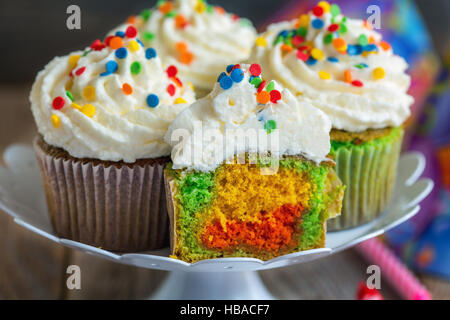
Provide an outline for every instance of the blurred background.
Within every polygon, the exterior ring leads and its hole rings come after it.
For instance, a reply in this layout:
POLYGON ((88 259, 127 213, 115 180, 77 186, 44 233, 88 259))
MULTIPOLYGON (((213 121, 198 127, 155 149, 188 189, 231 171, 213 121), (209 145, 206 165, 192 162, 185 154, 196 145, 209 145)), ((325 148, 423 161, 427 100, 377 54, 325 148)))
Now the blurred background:
MULTIPOLYGON (((418 150, 428 158, 425 175, 435 180, 436 188, 422 204, 422 209, 416 217, 379 239, 408 266, 435 298, 450 298, 450 90, 448 73, 450 64, 450 0, 336 0, 345 14, 352 17, 367 18, 366 8, 370 5, 379 5, 382 11, 381 32, 393 45, 394 51, 408 60, 413 81, 410 93, 416 98, 404 150, 418 150)), ((84 48, 130 16, 155 5, 156 1, 146 0, 120 1, 105 0, 13 1, 0 0, 0 54, 0 154, 11 143, 31 143, 35 129, 28 101, 29 90, 36 74, 55 56, 84 48), (81 30, 68 30, 66 26, 66 8, 74 3, 81 8, 81 30)), ((0 211, 0 299, 141 298, 148 296, 165 277, 166 272, 145 270, 111 263, 55 244, 17 226, 7 215, 0 211), (69 264, 78 264, 83 270, 82 291, 68 291, 65 285, 66 269, 69 264)), ((367 279, 366 269, 369 264, 359 253, 361 249, 350 249, 328 258, 298 266, 262 272, 263 279, 274 295, 286 299, 355 299, 359 281, 367 279)), ((210 0, 210 4, 222 6, 228 11, 250 19, 260 31, 269 23, 292 18, 313 7, 317 1, 305 0, 210 0)), ((381 294, 387 299, 405 298, 395 283, 382 282, 381 294)))
MULTIPOLYGON (((114 1, 108 0, 63 0, 55 1, 47 0, 33 1, 17 0, 13 1, 1 0, 0 5, 0 37, 7 40, 1 43, 0 80, 8 83, 15 82, 32 81, 36 73, 49 61, 55 56, 64 54, 88 46, 95 38, 103 38, 105 34, 132 14, 138 14, 142 9, 152 7, 157 0, 114 1), (66 8, 72 4, 77 4, 81 9, 82 30, 67 30, 66 25, 66 8)), ((316 1, 268 0, 214 0, 210 3, 224 7, 229 11, 250 19, 258 27, 265 25, 268 21, 279 20, 283 18, 282 12, 284 8, 298 6, 296 2, 303 3, 305 7, 309 9, 308 4, 316 1)), ((417 5, 424 19, 434 43, 439 53, 444 54, 450 35, 450 25, 448 15, 450 11, 450 0, 415 0, 417 5)), ((388 6, 395 1, 372 0, 374 1, 353 1, 367 8, 367 4, 378 4, 388 6)), ((367 16, 364 10, 357 13, 361 17, 367 16)), ((383 22, 382 27, 387 28, 387 23, 383 22)), ((408 27, 414 28, 414 24, 408 27)))

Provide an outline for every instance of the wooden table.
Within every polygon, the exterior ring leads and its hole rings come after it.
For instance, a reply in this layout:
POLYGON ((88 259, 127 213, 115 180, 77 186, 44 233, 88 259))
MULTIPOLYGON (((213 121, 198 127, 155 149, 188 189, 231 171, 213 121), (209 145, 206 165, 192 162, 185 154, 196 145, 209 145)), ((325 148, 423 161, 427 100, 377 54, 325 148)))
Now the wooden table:
MULTIPOLYGON (((149 296, 166 276, 167 272, 149 270, 117 264, 58 245, 15 224, 10 217, 0 211, 0 299, 141 299, 149 296), (82 274, 81 290, 68 290, 66 286, 66 268, 73 264, 80 266, 82 274)), ((368 278, 365 271, 368 265, 355 251, 350 249, 332 256, 305 264, 266 271, 260 273, 266 285, 276 297, 284 299, 354 299, 357 283, 368 278)), ((30 144, 36 131, 29 107, 28 96, 30 85, 0 85, 0 155, 5 147, 12 143, 21 143, 30 144)), ((431 291, 435 298, 450 298, 450 283, 423 275, 420 279, 431 291)), ((386 283, 382 282, 381 292, 386 299, 399 299, 398 294, 386 283)))

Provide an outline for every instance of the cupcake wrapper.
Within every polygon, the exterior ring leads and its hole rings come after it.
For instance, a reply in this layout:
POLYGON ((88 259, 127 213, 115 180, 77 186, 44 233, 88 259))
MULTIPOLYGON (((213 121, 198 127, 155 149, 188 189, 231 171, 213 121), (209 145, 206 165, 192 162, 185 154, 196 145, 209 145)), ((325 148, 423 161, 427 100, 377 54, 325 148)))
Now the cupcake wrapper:
POLYGON ((36 139, 34 145, 44 184, 50 218, 53 226, 58 236, 108 250, 123 252, 134 252, 158 249, 168 245, 168 219, 164 186, 163 170, 165 164, 153 164, 129 166, 110 166, 48 155, 39 145, 39 139, 36 139))
POLYGON ((329 220, 327 224, 329 231, 346 229, 358 226, 367 222, 371 221, 381 215, 388 205, 391 197, 396 178, 397 166, 402 143, 403 131, 398 137, 387 142, 359 148, 342 146, 337 149, 335 155, 336 167, 336 171, 342 182, 346 187, 341 215, 334 219, 329 220))
POLYGON ((174 190, 174 180, 169 175, 165 174, 165 187, 167 203, 167 207, 170 226, 169 231, 170 229, 170 250, 173 255, 176 249, 177 237, 175 225, 176 221, 175 202, 173 194, 174 190))

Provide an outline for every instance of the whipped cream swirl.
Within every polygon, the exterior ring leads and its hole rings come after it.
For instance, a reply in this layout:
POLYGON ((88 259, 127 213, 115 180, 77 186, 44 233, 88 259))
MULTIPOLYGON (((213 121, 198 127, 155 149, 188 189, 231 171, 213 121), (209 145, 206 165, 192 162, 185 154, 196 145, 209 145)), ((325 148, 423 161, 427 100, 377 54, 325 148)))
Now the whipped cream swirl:
POLYGON ((240 18, 236 15, 225 12, 222 8, 209 5, 203 0, 177 0, 173 2, 167 1, 150 10, 145 10, 135 22, 136 26, 140 30, 144 44, 153 47, 158 51, 163 63, 167 65, 176 65, 179 69, 181 78, 192 83, 197 91, 204 95, 212 90, 216 77, 228 64, 243 61, 249 57, 256 34, 254 27, 247 19, 240 18))
POLYGON ((164 70, 160 60, 153 49, 146 49, 136 37, 136 30, 132 27, 123 31, 116 36, 107 38, 104 43, 97 40, 90 48, 66 56, 54 58, 37 76, 30 95, 31 108, 40 134, 48 144, 62 148, 76 158, 92 158, 107 161, 122 161, 130 163, 143 158, 154 158, 170 155, 170 146, 165 143, 163 138, 169 125, 178 113, 195 100, 194 92, 177 78, 176 69, 172 66, 164 70))
POLYGON ((410 85, 410 77, 406 72, 408 65, 404 59, 394 54, 389 44, 383 41, 381 35, 375 31, 365 22, 361 20, 350 19, 341 14, 339 8, 335 5, 330 6, 322 1, 322 9, 315 9, 295 20, 273 24, 258 38, 250 59, 261 64, 265 71, 266 78, 277 80, 296 95, 310 99, 314 105, 324 111, 330 118, 334 128, 354 132, 358 132, 373 129, 400 126, 410 116, 410 107, 414 101, 407 91, 410 85))
POLYGON ((173 147, 172 152, 173 168, 178 169, 184 168, 202 171, 212 171, 224 161, 233 159, 235 155, 241 155, 246 152, 253 154, 263 154, 270 151, 272 156, 293 155, 301 155, 317 163, 325 161, 330 148, 330 137, 331 123, 327 116, 320 110, 316 108, 307 100, 294 97, 288 89, 284 89, 275 82, 266 83, 258 74, 259 66, 237 65, 233 69, 229 66, 228 71, 221 74, 212 92, 207 96, 198 100, 179 114, 168 129, 165 139, 173 147))

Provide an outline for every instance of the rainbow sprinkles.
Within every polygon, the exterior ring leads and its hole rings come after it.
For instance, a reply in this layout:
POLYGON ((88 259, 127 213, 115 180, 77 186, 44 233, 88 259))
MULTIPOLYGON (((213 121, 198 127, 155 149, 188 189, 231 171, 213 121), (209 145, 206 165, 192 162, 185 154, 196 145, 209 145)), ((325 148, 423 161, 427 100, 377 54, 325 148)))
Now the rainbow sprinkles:
MULTIPOLYGON (((274 46, 279 45, 283 55, 295 54, 297 58, 312 67, 320 61, 327 61, 330 65, 323 64, 324 68, 316 72, 319 78, 326 81, 331 79, 343 81, 355 87, 364 87, 364 82, 357 77, 357 70, 372 68, 362 60, 372 54, 377 54, 382 51, 388 51, 392 50, 389 43, 376 38, 368 33, 372 30, 371 25, 365 21, 363 26, 366 31, 356 35, 356 41, 351 43, 344 38, 350 31, 348 25, 349 19, 342 14, 338 4, 330 4, 326 1, 320 1, 308 14, 303 14, 292 24, 292 28, 280 30, 272 41, 274 46), (362 61, 340 73, 332 72, 326 69, 334 70, 333 64, 337 63, 342 59, 346 59, 346 56, 361 57, 362 61)), ((372 79, 376 81, 384 78, 386 74, 384 67, 374 66, 372 70, 372 79)), ((255 43, 256 47, 264 47, 268 46, 266 37, 263 35, 258 37, 255 43)))
MULTIPOLYGON (((138 31, 134 26, 130 25, 123 31, 118 31, 113 35, 106 37, 104 41, 99 40, 95 40, 88 49, 81 54, 73 54, 68 59, 68 66, 70 79, 65 86, 65 96, 57 96, 53 98, 51 105, 54 110, 62 111, 65 106, 68 106, 79 111, 87 117, 92 118, 96 115, 97 109, 94 102, 97 97, 96 87, 93 85, 85 85, 78 94, 73 94, 72 89, 75 80, 73 79, 83 77, 89 65, 84 65, 81 58, 85 57, 94 52, 100 52, 106 50, 115 53, 112 55, 108 55, 108 59, 104 64, 104 69, 97 73, 97 77, 107 77, 119 73, 131 75, 133 77, 138 77, 145 67, 138 57, 128 65, 124 60, 132 53, 136 53, 143 50, 146 61, 157 57, 157 53, 155 49, 150 47, 146 48, 143 43, 138 37, 138 31), (80 104, 77 99, 79 98, 89 103, 80 104)), ((173 104, 186 104, 187 102, 181 95, 184 91, 183 83, 177 76, 178 71, 176 66, 170 65, 166 70, 166 76, 170 81, 165 90, 170 97, 178 96, 174 99, 173 104)), ((155 108, 160 105, 160 98, 157 93, 148 92, 145 100, 148 107, 155 108)), ((120 87, 121 94, 125 96, 132 95, 135 89, 129 82, 123 82, 120 87)), ((52 125, 58 129, 61 125, 60 117, 55 113, 51 115, 52 125)))

